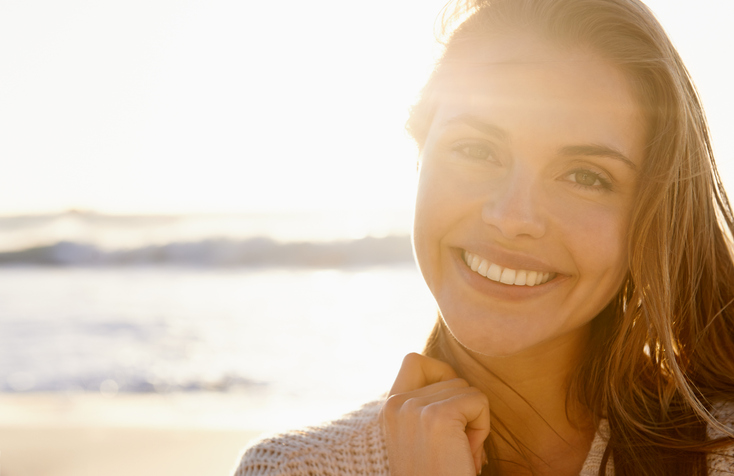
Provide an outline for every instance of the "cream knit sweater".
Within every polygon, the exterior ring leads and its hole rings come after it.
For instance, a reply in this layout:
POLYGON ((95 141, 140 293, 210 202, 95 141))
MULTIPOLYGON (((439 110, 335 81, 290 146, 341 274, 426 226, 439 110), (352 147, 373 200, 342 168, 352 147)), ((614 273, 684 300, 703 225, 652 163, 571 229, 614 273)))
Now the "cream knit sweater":
MULTIPOLYGON (((298 476, 389 475, 386 445, 378 419, 382 401, 374 401, 340 419, 321 426, 294 431, 260 440, 245 450, 233 476, 298 476)), ((604 419, 599 426, 580 476, 597 476, 599 468, 609 435, 608 423, 604 419)), ((734 444, 724 452, 707 456, 709 476, 734 475, 734 444)), ((734 428, 734 403, 714 407, 714 413, 717 418, 734 428)), ((614 476, 613 463, 610 458, 606 474, 614 476)), ((716 431, 709 431, 709 436, 713 438, 724 435, 716 431)))

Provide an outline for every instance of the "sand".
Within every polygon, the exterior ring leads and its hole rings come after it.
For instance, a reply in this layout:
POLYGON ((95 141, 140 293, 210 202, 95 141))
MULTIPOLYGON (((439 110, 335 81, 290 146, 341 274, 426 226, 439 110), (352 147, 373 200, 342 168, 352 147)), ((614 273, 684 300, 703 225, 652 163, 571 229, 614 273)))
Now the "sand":
POLYGON ((96 395, 31 394, 27 395, 0 395, 0 476, 79 476, 154 475, 159 476, 230 475, 242 448, 263 431, 246 427, 236 410, 243 400, 231 395, 182 395, 172 396, 150 395, 119 395, 112 398, 96 395))
POLYGON ((107 427, 2 427, 0 431, 0 475, 5 476, 87 476, 174 475, 178 476, 229 475, 236 463, 238 452, 258 433, 232 430, 133 428, 107 427))
POLYGON ((0 476, 147 476, 203 476, 230 475, 243 448, 260 435, 321 423, 358 407, 358 402, 331 400, 326 396, 310 400, 298 395, 285 398, 267 393, 249 390, 241 393, 196 392, 164 394, 36 393, 0 394, 0 476))

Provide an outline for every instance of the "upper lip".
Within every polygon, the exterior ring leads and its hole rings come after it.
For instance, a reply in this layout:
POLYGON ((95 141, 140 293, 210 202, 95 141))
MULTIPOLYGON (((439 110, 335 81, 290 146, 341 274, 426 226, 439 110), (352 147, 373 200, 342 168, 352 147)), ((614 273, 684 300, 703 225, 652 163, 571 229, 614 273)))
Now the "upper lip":
POLYGON ((485 244, 475 246, 469 246, 460 248, 460 252, 467 251, 502 267, 511 269, 554 273, 561 274, 565 274, 558 270, 543 259, 524 253, 503 249, 496 246, 485 244))

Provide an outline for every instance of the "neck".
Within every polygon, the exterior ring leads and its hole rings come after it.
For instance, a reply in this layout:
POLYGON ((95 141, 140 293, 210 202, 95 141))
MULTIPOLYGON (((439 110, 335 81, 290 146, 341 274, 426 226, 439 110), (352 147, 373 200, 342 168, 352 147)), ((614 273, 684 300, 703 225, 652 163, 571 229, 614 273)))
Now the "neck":
POLYGON ((583 354, 589 334, 588 330, 551 343, 543 344, 515 355, 498 357, 479 354, 464 347, 451 337, 447 336, 450 349, 459 371, 469 383, 483 391, 489 399, 493 420, 491 437, 497 453, 497 458, 508 463, 501 474, 525 474, 514 471, 521 465, 526 467, 529 461, 537 474, 578 474, 590 446, 594 431, 592 415, 577 402, 569 399, 569 383, 583 354), (527 450, 525 460, 510 444, 501 437, 507 438, 511 433, 527 450))

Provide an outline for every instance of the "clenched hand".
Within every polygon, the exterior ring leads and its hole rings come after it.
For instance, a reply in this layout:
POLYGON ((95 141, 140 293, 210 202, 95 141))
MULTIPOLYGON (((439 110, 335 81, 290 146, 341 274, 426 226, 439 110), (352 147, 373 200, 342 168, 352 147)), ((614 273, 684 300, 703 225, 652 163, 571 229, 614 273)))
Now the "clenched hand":
POLYGON ((486 458, 483 444, 490 431, 489 403, 486 396, 479 390, 458 377, 449 364, 418 354, 407 354, 389 396, 381 412, 381 419, 385 430, 391 476, 410 476, 414 475, 473 476, 480 473, 486 458))

